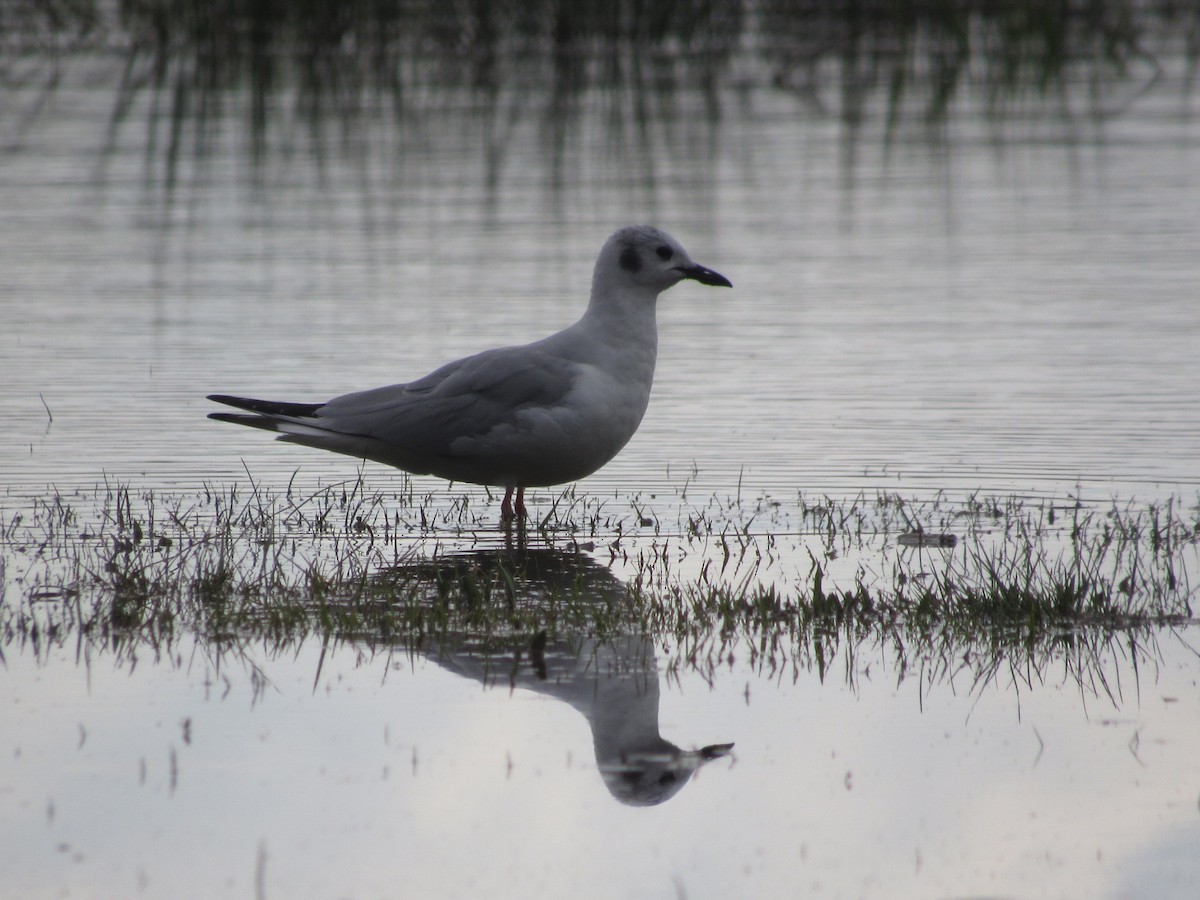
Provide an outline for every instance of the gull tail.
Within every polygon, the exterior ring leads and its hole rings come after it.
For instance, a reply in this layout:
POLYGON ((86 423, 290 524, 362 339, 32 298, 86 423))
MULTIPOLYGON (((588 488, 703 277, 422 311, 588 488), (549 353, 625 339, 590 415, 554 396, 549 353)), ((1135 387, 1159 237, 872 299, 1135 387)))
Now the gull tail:
POLYGON ((241 413, 212 412, 207 418, 256 428, 275 433, 277 440, 376 461, 411 471, 428 472, 428 467, 419 456, 414 458, 399 452, 396 448, 368 435, 338 431, 336 422, 319 416, 319 411, 327 404, 317 403, 297 403, 270 401, 226 395, 213 394, 208 399, 245 411, 241 413))

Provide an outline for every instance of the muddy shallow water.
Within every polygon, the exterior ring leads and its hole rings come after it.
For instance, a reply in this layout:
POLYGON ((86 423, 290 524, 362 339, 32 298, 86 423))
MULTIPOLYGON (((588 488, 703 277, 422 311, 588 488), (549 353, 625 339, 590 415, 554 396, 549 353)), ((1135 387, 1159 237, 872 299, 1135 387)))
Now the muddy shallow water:
POLYGON ((788 895, 797 891, 824 896, 1187 896, 1194 882, 1200 780, 1196 653, 1177 635, 1162 633, 1152 662, 1120 650, 1097 665, 1115 696, 1081 686, 1067 665, 1047 664, 1043 673, 1004 672, 991 685, 973 686, 970 670, 932 683, 918 669, 901 676, 890 653, 868 646, 831 661, 827 672, 751 667, 743 647, 712 677, 656 669, 654 648, 632 639, 607 647, 549 648, 546 679, 504 657, 490 662, 466 649, 430 655, 307 643, 280 652, 255 644, 219 652, 183 640, 161 652, 91 653, 83 660, 67 647, 36 663, 29 654, 8 655, 5 679, 21 688, 7 703, 3 763, 6 888, 14 896, 424 896, 520 895, 537 890, 588 897, 788 895), (731 743, 729 754, 702 763, 693 750, 731 743))

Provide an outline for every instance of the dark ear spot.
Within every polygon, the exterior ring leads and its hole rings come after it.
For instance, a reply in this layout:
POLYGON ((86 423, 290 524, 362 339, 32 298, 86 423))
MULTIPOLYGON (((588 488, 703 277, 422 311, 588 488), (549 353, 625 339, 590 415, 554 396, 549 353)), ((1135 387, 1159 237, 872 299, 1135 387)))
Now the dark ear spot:
POLYGON ((641 261, 635 248, 631 247, 627 247, 622 252, 619 258, 619 263, 622 268, 632 273, 638 271, 641 267, 641 261))

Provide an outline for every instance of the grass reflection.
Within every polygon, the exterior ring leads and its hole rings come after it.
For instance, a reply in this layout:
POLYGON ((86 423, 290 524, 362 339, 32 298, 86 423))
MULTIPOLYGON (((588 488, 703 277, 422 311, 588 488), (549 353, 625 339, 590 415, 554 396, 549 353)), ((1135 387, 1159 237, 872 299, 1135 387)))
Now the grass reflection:
POLYGON ((964 93, 978 92, 993 115, 1002 115, 1015 101, 1060 98, 1076 83, 1087 84, 1097 111, 1108 109, 1107 85, 1128 80, 1145 85, 1158 77, 1160 56, 1184 53, 1193 59, 1200 44, 1200 20, 1187 5, 1143 0, 1095 0, 1085 3, 860 0, 850 3, 780 0, 751 4, 736 0, 622 0, 618 2, 433 2, 429 0, 312 0, 297 2, 210 0, 131 0, 115 4, 67 0, 47 4, 7 0, 0 1, 0 71, 12 83, 32 56, 56 69, 79 52, 105 50, 125 60, 113 121, 119 123, 141 93, 150 93, 178 131, 190 120, 200 135, 221 116, 234 91, 244 94, 252 154, 261 158, 269 132, 281 124, 281 107, 290 107, 315 131, 389 116, 402 136, 432 127, 430 118, 455 109, 503 117, 531 115, 546 124, 545 139, 555 147, 594 105, 583 102, 591 90, 600 93, 610 135, 641 128, 684 94, 700 94, 710 125, 721 120, 722 87, 762 86, 794 94, 808 111, 836 117, 852 129, 880 109, 891 132, 906 116, 941 122, 964 93))

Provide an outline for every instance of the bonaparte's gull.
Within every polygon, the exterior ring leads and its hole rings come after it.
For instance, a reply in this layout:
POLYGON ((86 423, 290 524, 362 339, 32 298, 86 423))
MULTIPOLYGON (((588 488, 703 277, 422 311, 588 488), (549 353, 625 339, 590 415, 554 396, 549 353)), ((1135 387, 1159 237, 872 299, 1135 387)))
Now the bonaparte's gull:
POLYGON ((634 435, 647 408, 656 360, 656 302, 659 294, 685 278, 716 286, 733 287, 726 277, 693 261, 676 239, 651 226, 630 226, 615 232, 603 246, 594 269, 590 302, 582 318, 562 331, 528 345, 489 350, 448 364, 419 380, 343 395, 323 403, 277 402, 214 394, 209 399, 244 410, 250 414, 213 413, 208 417, 278 432, 278 439, 377 461, 416 474, 431 474, 452 480, 506 488, 502 517, 525 516, 524 492, 527 487, 543 487, 582 479, 610 461, 634 435))

